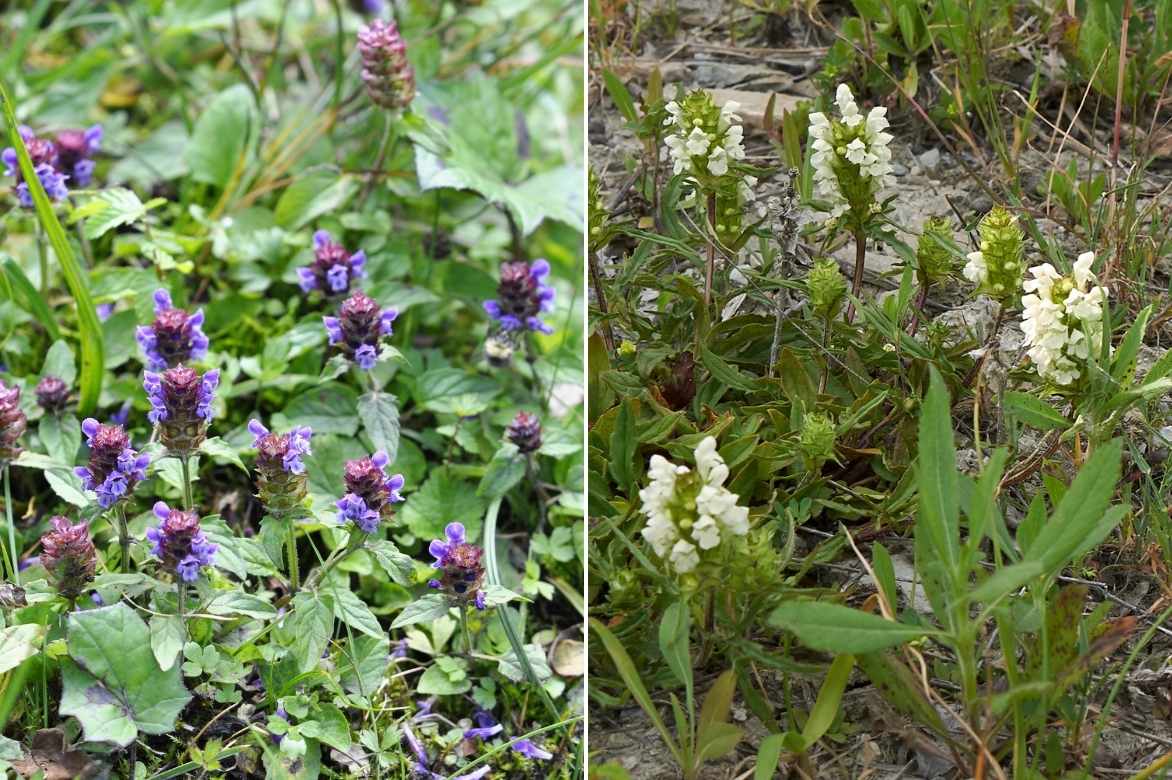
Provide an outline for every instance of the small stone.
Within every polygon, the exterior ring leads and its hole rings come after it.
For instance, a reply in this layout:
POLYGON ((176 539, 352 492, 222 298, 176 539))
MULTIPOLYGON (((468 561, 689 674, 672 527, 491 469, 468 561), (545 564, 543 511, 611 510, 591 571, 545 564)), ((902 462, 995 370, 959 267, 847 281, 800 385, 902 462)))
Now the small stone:
POLYGON ((931 148, 918 156, 919 163, 928 173, 934 173, 941 160, 941 155, 939 149, 935 148, 931 148))

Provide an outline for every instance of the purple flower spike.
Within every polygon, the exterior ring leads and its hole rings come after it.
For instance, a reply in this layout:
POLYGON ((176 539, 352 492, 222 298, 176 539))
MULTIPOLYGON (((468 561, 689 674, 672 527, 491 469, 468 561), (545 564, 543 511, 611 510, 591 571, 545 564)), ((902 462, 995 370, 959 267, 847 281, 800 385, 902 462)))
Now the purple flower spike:
POLYGON ((43 550, 39 560, 49 574, 49 578, 63 597, 70 599, 76 599, 88 583, 93 580, 96 564, 95 549, 86 523, 73 525, 64 517, 56 516, 50 519, 51 530, 40 538, 43 550))
POLYGON ((361 291, 356 291, 341 304, 337 317, 323 316, 323 323, 327 332, 329 344, 336 347, 363 370, 371 370, 379 359, 381 337, 392 335, 392 323, 398 313, 392 308, 382 309, 378 303, 361 291))
POLYGON ((47 375, 36 386, 35 393, 38 405, 46 412, 52 414, 58 414, 64 410, 69 401, 70 389, 68 385, 58 377, 47 375))
POLYGON ((315 289, 328 296, 348 294, 354 281, 363 277, 366 258, 364 252, 360 250, 352 254, 339 243, 335 242, 328 231, 319 230, 313 235, 314 259, 309 266, 297 269, 299 284, 304 293, 315 289))
POLYGON ((529 454, 535 452, 542 446, 542 429, 540 421, 535 415, 520 411, 506 429, 506 438, 515 445, 522 454, 529 454))
POLYGON ((19 387, 7 387, 0 381, 0 464, 16 459, 22 451, 19 442, 27 427, 27 418, 20 406, 21 391, 19 387))
POLYGON ((523 738, 512 745, 513 750, 529 758, 543 761, 552 759, 553 755, 549 752, 537 746, 531 741, 523 738))
POLYGON ((161 561, 163 568, 186 582, 195 582, 202 567, 213 565, 217 545, 209 542, 200 527, 200 519, 195 512, 171 509, 165 502, 159 501, 154 505, 153 512, 161 521, 159 526, 147 528, 146 536, 151 548, 151 553, 161 561))
POLYGON ((80 187, 87 187, 91 182, 95 164, 92 158, 100 148, 103 131, 101 125, 94 125, 85 130, 64 130, 56 136, 55 143, 58 155, 58 168, 69 177, 73 184, 80 187))
POLYGON ((248 429, 254 436, 253 446, 258 452, 256 465, 258 492, 262 502, 271 513, 280 515, 291 512, 302 503, 307 493, 307 480, 302 456, 311 454, 311 429, 306 426, 299 426, 284 434, 276 434, 269 431, 259 420, 253 419, 248 423, 248 429))
POLYGON ((136 338, 146 358, 147 368, 155 372, 184 363, 198 361, 206 355, 209 341, 202 329, 204 314, 201 309, 190 315, 184 310, 173 307, 170 294, 162 288, 154 293, 155 308, 155 320, 149 325, 136 328, 136 338))
POLYGON ((81 425, 90 454, 87 466, 74 468, 75 473, 82 481, 84 489, 95 492, 100 507, 107 509, 129 496, 138 482, 146 479, 146 469, 150 462, 149 455, 138 453, 130 447, 129 437, 119 425, 101 425, 96 419, 86 418, 81 425))
POLYGON ((483 306, 487 314, 496 321, 503 331, 512 331, 525 329, 549 334, 553 332, 553 328, 543 321, 539 315, 553 310, 555 290, 544 281, 550 272, 549 263, 542 258, 529 263, 522 261, 502 263, 498 288, 498 299, 485 301, 483 306))
POLYGON ((147 418, 158 427, 161 442, 174 454, 187 455, 197 451, 205 438, 208 425, 213 416, 212 405, 221 374, 216 368, 201 374, 187 366, 182 365, 159 372, 145 371, 143 384, 152 408, 147 418))
POLYGON ((428 583, 429 587, 441 590, 456 604, 473 603, 480 611, 486 608, 484 592, 480 590, 486 573, 482 561, 483 552, 480 547, 467 543, 465 529, 460 522, 452 522, 445 527, 445 539, 431 541, 428 552, 436 559, 431 566, 439 571, 438 576, 428 583))
POLYGON ((393 110, 402 109, 409 105, 415 95, 415 73, 407 58, 405 45, 394 22, 375 19, 358 31, 358 49, 362 59, 361 76, 370 99, 379 106, 393 110))
MULTIPOLYGON (((60 169, 58 149, 52 140, 37 137, 29 127, 21 126, 19 131, 38 179, 50 200, 56 202, 68 197, 66 182, 69 178, 68 172, 60 169)), ((19 156, 15 148, 9 147, 0 152, 0 158, 6 166, 5 173, 16 180, 15 191, 19 201, 24 208, 33 208, 33 201, 30 190, 19 165, 19 156)))
POLYGON ((392 504, 403 500, 398 491, 405 485, 402 474, 387 475, 385 469, 389 461, 387 453, 380 451, 368 457, 348 461, 345 466, 344 477, 347 493, 337 503, 339 523, 353 522, 365 533, 375 533, 383 520, 391 521, 392 516, 392 504))

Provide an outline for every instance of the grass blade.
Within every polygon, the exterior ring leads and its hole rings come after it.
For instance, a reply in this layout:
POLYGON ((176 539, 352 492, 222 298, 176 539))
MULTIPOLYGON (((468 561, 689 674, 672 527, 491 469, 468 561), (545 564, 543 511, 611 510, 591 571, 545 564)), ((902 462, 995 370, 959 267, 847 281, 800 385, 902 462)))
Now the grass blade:
POLYGON ((77 307, 78 315, 81 363, 79 375, 79 413, 84 417, 96 409, 102 383, 104 360, 102 331, 83 271, 35 171, 19 131, 14 109, 5 86, 0 82, 0 97, 11 143, 18 155, 22 177, 28 185, 38 218, 50 242, 77 307))

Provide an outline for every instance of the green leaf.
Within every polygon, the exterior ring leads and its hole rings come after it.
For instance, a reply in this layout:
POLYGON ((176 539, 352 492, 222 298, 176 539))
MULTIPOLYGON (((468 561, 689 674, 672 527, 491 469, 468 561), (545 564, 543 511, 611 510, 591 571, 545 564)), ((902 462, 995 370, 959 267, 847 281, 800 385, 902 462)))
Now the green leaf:
POLYGON ((487 467, 477 489, 477 495, 487 498, 492 499, 502 496, 519 483, 525 475, 526 469, 526 458, 518 452, 516 446, 510 443, 506 443, 496 452, 487 467))
POLYGON ((221 616, 241 615, 261 620, 266 620, 276 616, 277 611, 274 606, 260 597, 240 590, 230 590, 219 593, 206 605, 205 610, 210 614, 221 616))
MULTIPOLYGON (((552 676, 552 671, 549 667, 546 654, 543 648, 536 644, 529 644, 524 646, 525 656, 538 680, 545 680, 552 676)), ((526 679, 526 674, 515 650, 511 649, 500 658, 498 665, 499 671, 507 678, 515 682, 520 682, 526 679)))
POLYGON ((191 172, 191 179, 225 189, 237 168, 246 165, 256 142, 259 119, 252 95, 244 84, 236 84, 219 93, 200 113, 183 156, 191 172))
MULTIPOLYGON (((925 534, 932 553, 944 566, 950 578, 955 581, 958 576, 959 553, 958 526, 958 498, 956 458, 948 392, 938 373, 933 369, 919 424, 919 450, 917 461, 920 512, 917 518, 916 530, 925 534)), ((868 652, 868 650, 847 652, 868 652)))
POLYGON ((63 664, 63 691, 60 706, 61 715, 73 715, 81 723, 86 740, 111 742, 122 747, 129 745, 140 731, 147 734, 165 734, 174 729, 176 719, 191 697, 184 686, 177 665, 166 671, 160 668, 152 652, 149 628, 130 606, 120 603, 112 606, 71 613, 67 620, 67 639, 70 656, 76 663, 63 664))
POLYGON ((400 516, 403 523, 416 537, 424 539, 442 538, 445 525, 453 520, 459 520, 464 523, 468 536, 473 538, 479 534, 484 502, 477 494, 473 484, 459 477, 452 469, 444 467, 434 470, 421 488, 410 495, 404 504, 400 516))
POLYGON ((37 654, 40 650, 39 646, 45 630, 43 626, 35 624, 19 624, 0 629, 0 673, 5 673, 17 667, 25 660, 37 654))
POLYGON ((149 625, 152 652, 161 669, 165 671, 170 670, 177 660, 187 640, 184 620, 177 615, 156 614, 151 617, 149 625))
POLYGON ((1107 507, 1119 481, 1122 450, 1122 441, 1115 439, 1099 447, 1085 463, 1048 520, 1026 551, 1024 560, 1040 562, 1046 574, 1056 573, 1072 559, 1076 552, 1090 539, 1097 538, 1101 541, 1121 517, 1123 513, 1107 512, 1107 507))
POLYGON ((399 409, 396 396, 388 393, 371 392, 361 396, 358 400, 358 415, 376 451, 384 451, 387 455, 390 463, 394 463, 398 453, 400 434, 399 409))
POLYGON ((211 542, 217 545, 215 560, 215 566, 233 574, 239 579, 243 580, 249 575, 265 577, 277 574, 277 569, 259 541, 255 538, 237 537, 227 526, 219 516, 209 516, 201 519, 201 528, 211 542))
POLYGON ((631 124, 637 124, 639 119, 634 102, 628 90, 621 80, 613 72, 603 69, 604 84, 612 100, 622 116, 631 124))
POLYGON ((298 230, 323 215, 339 211, 357 193, 360 183, 355 176, 348 174, 339 175, 329 172, 322 172, 299 177, 284 190, 275 208, 275 218, 278 225, 291 230, 298 230))
POLYGON ((22 307, 36 318, 53 340, 60 339, 60 332, 55 319, 47 303, 13 259, 6 258, 0 268, 0 282, 4 283, 6 293, 22 307))
POLYGON ((690 654, 690 614, 687 602, 677 601, 669 605, 665 611, 659 627, 659 647, 664 660, 675 675, 677 680, 685 686, 686 696, 689 711, 693 710, 693 666, 690 654))
POLYGON ((45 414, 38 423, 38 434, 49 456, 63 463, 69 463, 74 462, 80 448, 81 438, 80 424, 72 414, 45 414))
POLYGON ((344 436, 354 436, 358 429, 357 407, 358 403, 357 395, 349 386, 336 382, 330 382, 311 389, 293 398, 285 408, 282 413, 289 427, 300 425, 310 426, 315 435, 328 434, 338 434, 344 436))
POLYGON ((828 731, 836 716, 851 672, 855 664, 855 658, 847 653, 836 657, 824 679, 814 706, 811 710, 802 732, 805 751, 809 749, 828 731))
POLYGON ((433 412, 470 416, 478 414, 488 408, 490 401, 500 393, 500 386, 488 377, 453 368, 431 369, 421 375, 417 381, 422 405, 433 412))
POLYGON ((1120 343, 1114 354, 1111 370, 1111 375, 1114 380, 1122 384, 1129 384, 1135 375, 1137 364, 1136 358, 1144 337, 1153 309, 1150 304, 1137 314, 1135 320, 1120 343))
POLYGON ((740 729, 728 723, 728 717, 736 687, 736 678, 734 670, 727 670, 719 676, 706 695, 696 727, 698 757, 701 762, 717 758, 724 755, 733 749, 744 733, 740 729))
POLYGON ((375 637, 359 634, 346 644, 338 659, 338 679, 344 689, 353 694, 369 697, 384 683, 384 674, 390 661, 389 640, 386 635, 375 637))
POLYGON ((888 620, 880 616, 831 603, 807 601, 795 601, 780 605, 769 615, 768 624, 773 627, 785 629, 795 634, 801 642, 812 649, 830 652, 856 654, 872 652, 941 633, 931 628, 910 625, 888 620))
POLYGON ((1070 423, 1063 415, 1046 403, 1032 394, 1015 391, 1005 391, 1002 401, 1003 408, 1006 414, 1017 418, 1029 425, 1044 431, 1067 427, 1070 423))
POLYGON ((84 234, 88 239, 93 240, 118 227, 131 224, 143 218, 148 211, 166 202, 164 198, 156 198, 144 204, 133 191, 123 188, 113 188, 99 191, 74 209, 70 216, 70 223, 85 220, 84 234))
POLYGON ((38 218, 60 266, 73 300, 77 306, 81 355, 79 411, 81 415, 91 414, 96 408, 102 385, 104 361, 102 331, 83 271, 75 256, 71 245, 37 176, 20 133, 13 106, 5 87, 0 83, 0 96, 9 130, 10 142, 17 152, 22 177, 28 185, 38 218))
POLYGON ((412 585, 414 573, 414 559, 400 551, 394 543, 386 540, 367 540, 365 547, 379 565, 393 581, 406 587, 412 585))
POLYGON ((416 690, 419 694, 430 695, 459 695, 472 689, 472 683, 467 674, 467 662, 461 659, 442 656, 435 659, 432 664, 419 678, 416 685, 416 690))
POLYGON ((247 474, 249 470, 244 464, 239 454, 235 448, 228 444, 221 438, 217 436, 207 438, 201 443, 199 451, 218 463, 225 463, 236 466, 247 474))
POLYGON ((714 379, 727 386, 747 392, 752 392, 758 389, 758 384, 756 380, 743 373, 738 369, 713 352, 706 345, 701 345, 701 362, 708 370, 714 379))
POLYGON ((334 615, 336 619, 363 633, 373 637, 382 637, 385 633, 368 605, 350 590, 342 587, 331 587, 322 594, 333 605, 334 615))
POLYGON ((322 703, 317 705, 312 709, 309 719, 299 723, 298 728, 302 736, 314 738, 340 751, 345 751, 350 749, 352 742, 350 732, 349 722, 341 710, 333 704, 322 703))
POLYGON ((333 613, 330 607, 310 593, 303 592, 294 597, 291 614, 287 615, 280 631, 295 663, 299 673, 306 673, 317 668, 333 634, 333 613))
POLYGON ((784 748, 785 734, 770 734, 762 740, 758 752, 756 766, 754 772, 754 780, 771 780, 775 775, 784 748))
POLYGON ((1005 596, 1045 573, 1044 567, 1040 561, 1025 561, 1000 568, 968 593, 967 597, 971 602, 978 603, 993 604, 1005 596))
POLYGON ((77 376, 76 362, 72 350, 66 342, 61 340, 56 340, 50 347, 42 364, 41 377, 52 376, 62 380, 66 385, 73 386, 77 376))
POLYGON ((610 472, 616 483, 620 487, 629 495, 633 492, 635 477, 636 428, 630 399, 624 399, 619 409, 610 438, 610 472))
POLYGON ((392 623, 391 628, 400 628, 420 622, 431 621, 448 614, 450 607, 445 597, 437 593, 429 593, 408 604, 392 623))
POLYGON ((594 618, 589 618, 589 626, 598 635, 616 667, 627 689, 653 724, 678 765, 683 765, 683 755, 679 746, 667 729, 660 715, 636 669, 634 663, 620 641, 601 622, 594 618))

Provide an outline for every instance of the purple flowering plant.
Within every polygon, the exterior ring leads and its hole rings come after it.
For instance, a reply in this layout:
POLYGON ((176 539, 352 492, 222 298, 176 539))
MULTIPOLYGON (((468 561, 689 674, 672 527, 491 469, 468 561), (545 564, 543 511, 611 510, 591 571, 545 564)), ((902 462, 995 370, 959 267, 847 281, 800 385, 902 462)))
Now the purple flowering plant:
POLYGON ((581 427, 581 404, 550 405, 580 385, 581 313, 553 309, 554 292, 580 283, 579 234, 574 230, 566 138, 583 136, 553 109, 580 123, 575 87, 560 76, 569 59, 539 65, 559 77, 510 88, 510 64, 532 58, 531 41, 569 52, 581 30, 566 28, 565 11, 540 1, 501 22, 479 17, 474 3, 339 2, 340 19, 256 16, 240 6, 242 67, 220 67, 239 46, 137 0, 126 0, 121 26, 80 4, 52 4, 49 14, 9 13, 13 77, 0 83, 1 101, 27 124, 0 143, 0 230, 6 241, 0 264, 0 602, 14 667, 5 674, 14 704, 1 731, 14 741, 8 772, 29 773, 47 734, 66 734, 59 774, 120 777, 232 773, 513 780, 538 776, 567 780, 582 775, 581 728, 567 713, 584 691, 583 672, 536 662, 558 642, 583 639, 571 593, 584 593, 580 565, 543 552, 541 535, 570 533, 582 519, 580 451, 567 446, 564 431, 581 427), (132 71, 64 85, 69 63, 134 62, 132 71), (499 301, 501 320, 486 315, 484 299, 499 301))

